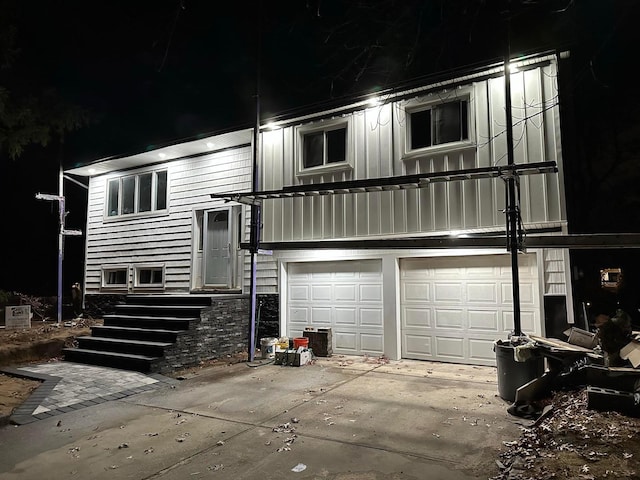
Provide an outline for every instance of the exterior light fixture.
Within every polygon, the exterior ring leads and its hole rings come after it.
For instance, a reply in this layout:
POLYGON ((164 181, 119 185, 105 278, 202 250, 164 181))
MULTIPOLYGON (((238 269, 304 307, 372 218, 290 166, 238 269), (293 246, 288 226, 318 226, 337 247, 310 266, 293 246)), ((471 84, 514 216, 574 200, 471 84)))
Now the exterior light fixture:
POLYGON ((212 142, 207 142, 206 144, 207 148, 211 149, 216 145, 212 142))
POLYGON ((159 153, 158 156, 162 159, 166 158, 167 155, 164 153, 159 153))

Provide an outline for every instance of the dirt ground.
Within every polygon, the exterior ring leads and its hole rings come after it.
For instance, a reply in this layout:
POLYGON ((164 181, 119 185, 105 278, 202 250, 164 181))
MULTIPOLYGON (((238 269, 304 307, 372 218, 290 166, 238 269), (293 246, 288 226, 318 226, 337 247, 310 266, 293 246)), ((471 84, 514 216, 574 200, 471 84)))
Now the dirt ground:
MULTIPOLYGON (((589 410, 586 390, 556 392, 547 402, 547 413, 536 421, 523 420, 520 438, 505 438, 503 450, 496 462, 501 472, 491 480, 548 479, 554 478, 584 480, 609 479, 640 479, 640 418, 629 417, 618 413, 589 410)), ((62 347, 73 344, 75 337, 90 334, 90 324, 100 324, 100 320, 86 320, 73 327, 58 327, 50 323, 35 325, 30 330, 18 331, 0 330, 0 366, 18 366, 29 362, 60 361, 62 347)), ((40 383, 36 381, 0 374, 0 418, 7 418, 15 407, 19 406, 40 383)), ((247 360, 245 353, 225 358, 211 361, 173 373, 172 377, 180 379, 194 378, 209 369, 247 360)))
MULTIPOLYGON (((0 329, 0 367, 14 367, 32 362, 53 361, 60 360, 63 348, 73 345, 76 337, 90 334, 90 326, 102 324, 102 319, 81 319, 73 322, 72 326, 57 326, 57 322, 33 322, 31 329, 12 330, 0 329)), ((40 385, 39 381, 17 377, 0 373, 0 419, 6 419, 14 409, 27 399, 33 390, 40 385)))

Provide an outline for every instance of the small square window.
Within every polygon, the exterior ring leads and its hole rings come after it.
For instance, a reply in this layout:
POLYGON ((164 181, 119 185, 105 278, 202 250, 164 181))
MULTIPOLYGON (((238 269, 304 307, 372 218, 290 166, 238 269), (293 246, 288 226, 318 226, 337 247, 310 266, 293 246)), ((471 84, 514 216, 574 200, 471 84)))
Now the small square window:
POLYGON ((136 286, 143 287, 159 287, 163 286, 164 282, 164 268, 161 266, 155 266, 153 267, 136 267, 136 286))
POLYGON ((126 287, 128 282, 127 276, 128 268, 118 268, 116 269, 109 269, 103 270, 103 285, 106 287, 126 287))
POLYGON ((330 164, 346 162, 347 150, 347 141, 346 126, 329 130, 325 130, 308 133, 303 135, 303 168, 312 168, 330 164))
POLYGON ((468 115, 468 103, 465 99, 432 106, 426 109, 409 112, 410 122, 410 149, 414 150, 433 146, 462 141, 469 139, 468 115))

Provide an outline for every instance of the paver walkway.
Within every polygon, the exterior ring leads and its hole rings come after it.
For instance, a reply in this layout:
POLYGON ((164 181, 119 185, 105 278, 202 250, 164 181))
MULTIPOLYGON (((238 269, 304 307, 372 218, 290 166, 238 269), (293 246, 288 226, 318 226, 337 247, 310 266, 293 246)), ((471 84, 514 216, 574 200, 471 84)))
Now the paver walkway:
POLYGON ((24 424, 74 410, 121 398, 170 384, 178 383, 178 381, 159 374, 144 374, 139 372, 96 366, 64 361, 66 362, 54 362, 2 369, 6 373, 42 380, 43 382, 22 405, 15 409, 10 420, 16 424, 24 424))

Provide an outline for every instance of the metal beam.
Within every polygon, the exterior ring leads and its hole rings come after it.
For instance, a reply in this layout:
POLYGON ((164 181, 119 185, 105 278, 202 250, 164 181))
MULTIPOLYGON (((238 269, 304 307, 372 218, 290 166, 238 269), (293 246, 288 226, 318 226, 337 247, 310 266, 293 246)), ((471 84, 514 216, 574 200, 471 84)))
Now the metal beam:
MULTIPOLYGON (((299 241, 275 242, 260 242, 260 248, 268 250, 328 249, 445 249, 468 248, 493 248, 505 250, 506 236, 452 237, 423 237, 380 239, 339 240, 299 241)), ((526 236, 523 243, 524 249, 547 248, 592 249, 625 248, 640 248, 640 234, 628 233, 618 233, 614 234, 581 234, 526 236)), ((249 248, 250 244, 242 243, 241 248, 249 248)))
POLYGON ((543 162, 474 168, 398 176, 314 184, 306 184, 287 186, 279 190, 210 194, 211 198, 220 199, 254 205, 259 204, 264 200, 271 199, 325 195, 347 194, 422 188, 434 183, 492 178, 512 179, 516 176, 558 172, 556 161, 543 162))

